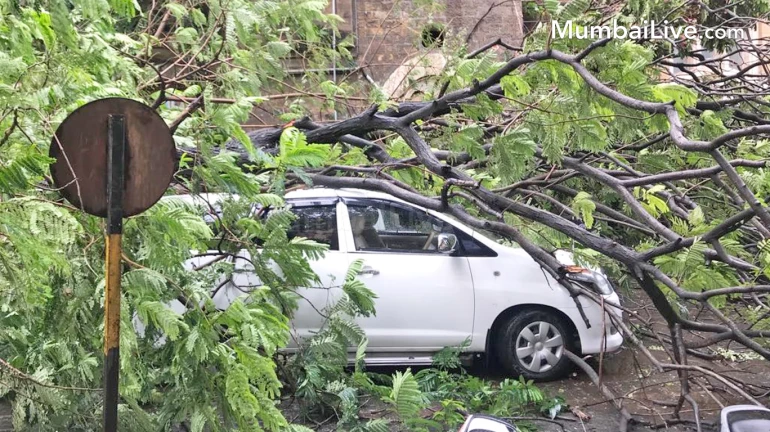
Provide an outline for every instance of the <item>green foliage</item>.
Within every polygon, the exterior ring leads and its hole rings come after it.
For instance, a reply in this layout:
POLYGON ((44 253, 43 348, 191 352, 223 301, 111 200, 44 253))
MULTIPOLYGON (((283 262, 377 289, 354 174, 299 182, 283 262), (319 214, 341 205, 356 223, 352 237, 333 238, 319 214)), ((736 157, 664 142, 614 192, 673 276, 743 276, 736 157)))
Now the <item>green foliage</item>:
MULTIPOLYGON (((510 379, 497 383, 469 375, 460 366, 460 356, 468 346, 469 340, 459 346, 445 348, 434 356, 433 366, 414 373, 409 369, 397 371, 391 376, 365 371, 358 361, 351 375, 343 369, 348 359, 345 347, 351 344, 345 332, 339 332, 329 325, 330 317, 326 326, 303 345, 298 358, 290 363, 291 382, 299 385, 297 393, 303 406, 303 413, 311 418, 324 419, 331 413, 337 414, 339 430, 355 432, 377 432, 402 428, 412 431, 425 432, 455 428, 461 424, 467 412, 478 412, 501 416, 524 415, 542 412, 553 416, 566 406, 560 398, 548 399, 531 381, 510 379), (364 421, 358 417, 364 399, 377 399, 388 405, 390 414, 382 418, 364 421)), ((356 356, 359 361, 366 343, 361 342, 356 356)))
POLYGON ((12 193, 18 190, 22 190, 32 183, 42 178, 46 166, 51 162, 50 158, 44 156, 35 152, 34 149, 24 149, 22 154, 4 163, 0 164, 0 191, 7 193, 12 193))
MULTIPOLYGON (((322 255, 326 247, 304 239, 288 240, 285 232, 292 220, 280 197, 263 193, 279 176, 255 175, 248 168, 279 166, 281 173, 320 165, 330 156, 329 146, 310 144, 294 129, 281 142, 281 154, 272 158, 255 148, 241 126, 272 84, 285 78, 284 60, 303 48, 306 64, 330 64, 325 41, 338 19, 324 13, 325 2, 309 0, 269 1, 180 1, 138 2, 131 0, 36 0, 0 3, 0 295, 0 358, 43 383, 92 389, 101 387, 104 262, 103 222, 61 202, 47 183, 48 147, 57 125, 72 111, 93 99, 116 96, 152 103, 161 96, 157 66, 146 60, 161 54, 184 56, 173 86, 164 87, 166 96, 203 99, 205 108, 197 110, 174 131, 178 147, 195 153, 180 160, 182 189, 237 194, 244 200, 276 208, 264 221, 247 218, 248 210, 234 199, 222 204, 221 218, 209 226, 203 221, 201 209, 172 198, 125 222, 123 296, 121 315, 121 428, 127 430, 165 430, 188 421, 192 430, 287 430, 288 424, 274 404, 282 390, 272 355, 289 341, 288 316, 297 302, 292 290, 317 281, 306 260, 322 255), (193 272, 185 264, 195 251, 205 251, 212 244, 249 258, 261 283, 226 311, 216 311, 210 290, 243 269, 239 260, 229 257, 193 272), (247 151, 252 165, 244 170, 232 151, 220 151, 232 137, 247 151), (158 24, 168 10, 168 34, 156 33, 158 24), (143 321, 144 332, 135 332, 134 319, 143 321), (171 309, 169 305, 179 299, 188 307, 171 309), (217 98, 234 101, 229 104, 208 103, 217 98), (205 74, 191 69, 207 64, 205 74)), ((2 369, 2 394, 13 407, 15 427, 20 430, 93 430, 102 410, 99 391, 65 391, 13 379, 2 369)), ((170 123, 183 114, 183 106, 161 103, 157 111, 170 123)), ((373 312, 373 302, 364 303, 365 287, 350 286, 362 310, 373 312)), ((308 76, 309 82, 320 83, 327 80, 308 76)), ((345 57, 343 43, 335 58, 345 57)), ((165 70, 166 80, 177 72, 165 70)), ((336 323, 341 334, 345 323, 336 323)))
POLYGON ((594 219, 593 214, 596 208, 595 203, 591 199, 591 195, 581 190, 574 198, 572 202, 572 208, 576 214, 579 214, 583 221, 586 227, 590 229, 594 223, 594 219))
POLYGON ((705 110, 701 114, 697 123, 694 124, 692 130, 693 135, 704 140, 711 140, 727 132, 728 130, 720 116, 713 111, 709 110, 705 110))
POLYGON ((477 125, 472 125, 451 134, 452 140, 452 149, 458 152, 467 152, 472 158, 477 159, 483 158, 485 154, 481 144, 481 139, 483 135, 483 129, 477 125))
POLYGON ((522 128, 510 132, 504 135, 500 135, 496 136, 491 151, 491 156, 493 163, 494 171, 504 183, 511 183, 521 179, 532 165, 536 148, 536 146, 531 137, 528 129, 522 128))
POLYGON ((469 86, 472 82, 480 77, 485 77, 496 71, 502 65, 495 60, 494 56, 489 53, 485 54, 473 59, 460 59, 457 63, 456 67, 453 72, 454 78, 452 83, 455 89, 469 86))
MULTIPOLYGON (((662 256, 655 259, 655 264, 674 279, 683 288, 697 292, 720 288, 740 285, 738 275, 724 263, 714 262, 709 263, 705 260, 704 251, 708 246, 700 242, 676 254, 662 256)), ((724 305, 725 298, 721 296, 712 298, 712 302, 719 306, 724 305)))
POLYGON ((433 367, 421 370, 413 375, 409 369, 404 372, 397 371, 388 382, 389 386, 383 393, 383 386, 374 385, 371 378, 367 382, 368 392, 380 393, 391 405, 401 421, 411 430, 443 430, 459 426, 464 419, 464 413, 483 413, 503 417, 528 414, 534 412, 558 413, 564 406, 564 401, 558 398, 552 399, 546 398, 543 394, 532 382, 522 379, 506 379, 497 383, 469 375, 460 366, 459 356, 467 346, 467 342, 457 347, 447 347, 435 356, 433 367), (433 414, 426 419, 423 408, 429 405, 438 409, 432 408, 433 414))
POLYGON ((325 145, 313 144, 308 144, 306 139, 304 133, 293 127, 289 127, 282 132, 280 140, 280 153, 276 164, 294 167, 316 167, 322 165, 326 160, 329 154, 329 147, 325 145))
POLYGON ((338 305, 339 310, 353 317, 358 316, 367 317, 375 315, 374 301, 377 297, 375 293, 365 286, 365 284, 357 277, 363 266, 363 260, 357 259, 351 264, 346 274, 344 283, 342 289, 345 295, 338 305))
POLYGON ((694 90, 690 89, 678 84, 662 83, 654 86, 652 90, 653 94, 658 101, 663 102, 674 102, 679 112, 683 115, 685 111, 685 109, 693 107, 697 101, 697 95, 694 90))
POLYGON ((434 355, 432 359, 432 366, 441 371, 449 371, 461 369, 462 365, 460 359, 460 355, 469 347, 471 342, 470 338, 467 338, 461 345, 454 347, 446 347, 434 355))
POLYGON ((766 277, 770 277, 770 240, 763 240, 758 244, 759 254, 759 260, 763 265, 763 273, 766 277))
POLYGON ((590 7, 590 0, 574 0, 560 6, 557 12, 558 19, 563 20, 570 20, 578 18, 590 7))
POLYGON ((634 188, 634 196, 640 200, 645 210, 655 217, 670 212, 667 202, 655 194, 664 190, 665 190, 665 186, 661 185, 657 185, 649 188, 642 188, 638 187, 634 188))
POLYGON ((388 399, 393 405, 396 412, 402 419, 410 419, 416 416, 421 407, 422 397, 417 380, 408 368, 404 373, 397 371, 393 378, 393 387, 390 395, 388 399))
POLYGON ((376 297, 357 277, 363 264, 363 260, 356 260, 350 265, 342 286, 342 297, 333 305, 320 312, 326 318, 322 328, 310 338, 302 342, 302 348, 289 364, 287 377, 297 396, 302 397, 303 411, 306 416, 325 415, 330 411, 339 414, 339 427, 365 431, 378 429, 379 421, 368 425, 361 425, 358 418, 359 402, 359 390, 356 384, 356 376, 362 374, 362 363, 367 343, 364 332, 354 321, 356 317, 374 315, 374 301, 376 297), (355 360, 356 372, 353 376, 348 375, 345 369, 348 363, 348 347, 358 347, 355 360))
POLYGON ((531 91, 530 85, 520 76, 516 74, 511 74, 502 78, 500 82, 501 87, 503 90, 506 97, 513 98, 526 95, 531 91))

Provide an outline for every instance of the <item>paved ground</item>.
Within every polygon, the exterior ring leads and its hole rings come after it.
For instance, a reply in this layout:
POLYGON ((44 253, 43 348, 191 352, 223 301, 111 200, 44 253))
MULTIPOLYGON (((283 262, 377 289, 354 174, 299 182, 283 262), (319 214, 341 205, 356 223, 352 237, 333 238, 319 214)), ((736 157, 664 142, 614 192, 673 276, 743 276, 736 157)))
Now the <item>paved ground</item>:
POLYGON ((0 432, 9 432, 13 431, 11 420, 11 409, 9 405, 3 402, 0 402, 0 432))

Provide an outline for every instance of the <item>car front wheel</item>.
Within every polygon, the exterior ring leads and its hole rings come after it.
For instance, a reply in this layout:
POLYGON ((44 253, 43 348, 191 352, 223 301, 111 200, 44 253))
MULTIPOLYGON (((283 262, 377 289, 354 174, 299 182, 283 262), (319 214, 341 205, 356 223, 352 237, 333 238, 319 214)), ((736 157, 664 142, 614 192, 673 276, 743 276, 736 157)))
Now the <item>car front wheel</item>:
POLYGON ((521 375, 528 379, 539 381, 553 380, 564 376, 569 370, 571 366, 570 361, 564 353, 565 350, 571 350, 574 345, 569 328, 560 318, 549 312, 538 310, 527 310, 515 315, 502 325, 497 335, 496 351, 498 359, 504 368, 510 373, 515 376, 521 375))

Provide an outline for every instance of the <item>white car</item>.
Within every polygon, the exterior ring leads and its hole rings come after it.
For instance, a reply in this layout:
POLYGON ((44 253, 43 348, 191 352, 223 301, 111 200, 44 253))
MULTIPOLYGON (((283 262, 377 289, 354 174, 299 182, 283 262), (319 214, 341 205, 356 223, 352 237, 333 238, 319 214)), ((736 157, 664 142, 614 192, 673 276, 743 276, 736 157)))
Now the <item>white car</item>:
POLYGON ((519 430, 515 426, 497 418, 481 414, 474 414, 467 417, 465 422, 460 428, 458 432, 518 432, 519 430))
POLYGON ((719 421, 718 430, 721 432, 765 432, 770 430, 770 410, 764 407, 755 405, 734 405, 724 407, 721 411, 719 421))
MULTIPOLYGON (((408 365, 431 364, 432 355, 445 347, 460 345, 469 340, 468 353, 493 354, 510 373, 539 381, 557 378, 569 369, 569 360, 563 353, 564 349, 584 354, 614 351, 622 345, 623 337, 597 303, 583 296, 579 298, 590 324, 588 329, 568 291, 544 271, 523 249, 505 246, 443 214, 413 205, 386 194, 360 190, 314 188, 287 193, 285 198, 297 217, 290 234, 329 244, 329 250, 322 259, 310 263, 324 286, 297 290, 302 299, 291 325, 296 337, 307 338, 321 327, 324 319, 318 312, 332 304, 339 295, 339 286, 350 264, 359 258, 365 262, 359 278, 379 297, 375 300, 376 316, 356 320, 368 337, 366 363, 374 365, 408 365)), ((213 301, 223 310, 236 298, 245 294, 240 287, 256 285, 256 276, 236 260, 236 270, 231 283, 217 290, 213 301)), ((602 296, 608 304, 619 304, 619 298, 601 271, 586 270, 569 275, 602 296)), ((193 259, 188 265, 199 266, 212 258, 193 259)), ((557 258, 569 265, 570 254, 556 254, 557 258)), ((623 314, 615 308, 612 312, 619 319, 623 314)))

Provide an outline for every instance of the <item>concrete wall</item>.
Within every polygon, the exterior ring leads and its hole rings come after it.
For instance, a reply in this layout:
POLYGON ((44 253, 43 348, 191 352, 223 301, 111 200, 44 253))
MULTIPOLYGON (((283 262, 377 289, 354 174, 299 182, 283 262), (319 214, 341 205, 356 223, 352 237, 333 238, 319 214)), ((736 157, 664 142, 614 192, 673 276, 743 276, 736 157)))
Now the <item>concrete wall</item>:
POLYGON ((372 78, 381 83, 400 65, 408 58, 425 50, 421 43, 421 34, 426 25, 433 23, 446 26, 448 38, 468 41, 470 51, 498 38, 516 47, 521 44, 523 37, 522 9, 520 0, 434 0, 434 6, 425 5, 426 1, 414 0, 336 0, 338 13, 349 7, 354 11, 348 16, 354 16, 357 36, 357 64, 368 65, 372 78))

